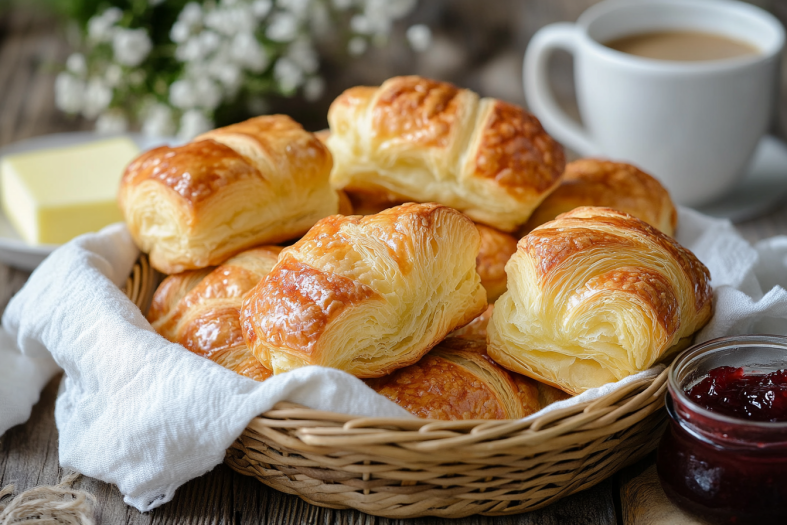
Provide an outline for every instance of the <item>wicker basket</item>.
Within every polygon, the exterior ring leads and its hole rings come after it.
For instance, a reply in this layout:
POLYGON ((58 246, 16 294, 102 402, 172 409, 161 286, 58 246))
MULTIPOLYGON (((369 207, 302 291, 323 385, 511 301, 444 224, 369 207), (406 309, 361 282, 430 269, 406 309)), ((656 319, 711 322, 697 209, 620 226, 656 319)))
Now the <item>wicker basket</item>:
MULTIPOLYGON (((374 515, 395 518, 434 516, 456 518, 474 514, 505 515, 535 510, 598 483, 629 463, 636 461, 654 449, 666 425, 666 413, 663 409, 667 371, 654 379, 635 382, 594 401, 551 412, 528 422, 513 420, 446 421, 356 417, 310 409, 290 403, 279 403, 271 410, 254 419, 227 452, 225 462, 237 472, 254 477, 277 490, 297 495, 311 504, 338 509, 353 508, 374 515)), ((145 312, 160 277, 142 256, 126 285, 126 294, 145 312)))

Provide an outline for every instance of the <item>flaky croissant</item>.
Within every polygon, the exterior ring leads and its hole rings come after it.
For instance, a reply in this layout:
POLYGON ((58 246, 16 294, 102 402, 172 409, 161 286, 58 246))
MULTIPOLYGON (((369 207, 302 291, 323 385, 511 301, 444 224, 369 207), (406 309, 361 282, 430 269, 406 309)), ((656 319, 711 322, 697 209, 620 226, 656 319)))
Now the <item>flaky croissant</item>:
POLYGON ((326 140, 335 160, 331 180, 335 187, 347 190, 351 195, 359 192, 378 196, 377 201, 396 201, 437 202, 461 210, 474 220, 510 232, 524 223, 543 198, 556 187, 563 172, 565 161, 562 147, 546 133, 537 119, 519 107, 491 98, 480 99, 475 93, 452 85, 415 76, 390 78, 379 87, 358 87, 347 90, 332 103, 329 112, 330 135, 326 140))
POLYGON ((493 303, 505 292, 507 279, 505 271, 505 265, 517 249, 517 239, 510 235, 480 224, 476 224, 482 241, 476 259, 476 265, 482 284, 487 292, 487 299, 489 303, 493 303))
POLYGON ((418 362, 384 377, 366 381, 371 388, 390 399, 418 417, 431 419, 454 420, 483 419, 514 419, 521 418, 536 412, 551 402, 569 397, 562 392, 524 376, 507 371, 492 361, 486 353, 486 342, 482 339, 447 338, 418 362))
POLYGON ((255 245, 280 242, 301 235, 320 219, 338 212, 339 198, 328 182, 332 159, 329 151, 317 138, 285 115, 256 117, 244 122, 211 131, 180 147, 160 147, 144 153, 129 165, 122 179, 119 194, 119 204, 131 233, 141 250, 149 254, 152 266, 167 274, 219 264, 228 257, 255 245))
POLYGON ((540 204, 523 228, 522 235, 538 226, 554 219, 561 214, 582 206, 598 206, 612 208, 632 215, 646 222, 668 235, 673 236, 677 223, 677 212, 667 190, 654 178, 630 164, 596 159, 581 159, 567 164, 561 184, 540 204))
POLYGON ((507 264, 508 290, 496 303, 488 328, 489 355, 506 368, 554 385, 570 393, 576 393, 611 382, 648 368, 667 353, 683 347, 691 340, 691 336, 709 320, 712 312, 712 297, 708 270, 691 252, 646 223, 627 214, 607 208, 584 207, 575 209, 536 229, 519 241, 517 251, 507 264))
POLYGON ((277 374, 306 365, 322 365, 341 369, 362 378, 378 377, 416 361, 451 331, 469 322, 486 308, 486 295, 474 267, 480 237, 473 223, 458 211, 436 204, 406 204, 371 216, 333 216, 320 221, 301 240, 283 251, 276 266, 247 296, 242 307, 242 321, 245 339, 256 357, 277 374))
POLYGON ((253 288, 274 267, 281 247, 267 246, 248 250, 230 259, 218 267, 184 272, 167 277, 157 289, 147 318, 156 331, 170 341, 178 343, 196 354, 207 358, 239 374, 261 381, 273 375, 271 371, 256 359, 246 345, 242 335, 239 317, 243 295, 253 288))

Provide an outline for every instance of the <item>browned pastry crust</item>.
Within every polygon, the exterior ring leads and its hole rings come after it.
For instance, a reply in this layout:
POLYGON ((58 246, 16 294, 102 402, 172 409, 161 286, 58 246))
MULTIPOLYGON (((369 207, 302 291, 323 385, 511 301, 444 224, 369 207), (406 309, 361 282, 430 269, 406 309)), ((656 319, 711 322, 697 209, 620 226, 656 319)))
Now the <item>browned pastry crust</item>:
POLYGON ((667 190, 654 178, 630 164, 597 159, 581 159, 567 164, 561 184, 540 204, 521 231, 523 235, 540 225, 555 219, 559 215, 581 206, 598 206, 612 208, 632 215, 646 222, 668 235, 673 236, 677 223, 677 213, 667 190))
MULTIPOLYGON (((511 235, 482 224, 476 224, 481 237, 481 242, 476 260, 477 268, 482 284, 487 292, 487 302, 492 303, 506 290, 506 280, 505 265, 510 257, 516 252, 517 239, 511 235)), ((362 192, 352 192, 347 194, 352 202, 354 213, 361 215, 375 214, 400 204, 394 200, 388 200, 383 194, 370 194, 362 192)))
POLYGON ((121 181, 119 203, 132 236, 143 251, 150 254, 151 264, 158 270, 168 274, 215 265, 246 248, 265 243, 275 243, 300 236, 320 219, 338 211, 338 196, 330 187, 329 178, 332 162, 330 151, 314 136, 285 115, 259 117, 240 123, 211 131, 180 147, 160 147, 144 153, 129 165, 121 181))
POLYGON ((488 324, 494 310, 494 304, 489 304, 487 309, 469 323, 462 327, 450 333, 448 337, 457 337, 473 339, 481 339, 486 340, 487 336, 487 330, 488 324))
POLYGON ((244 300, 241 316, 245 339, 257 358, 277 373, 312 364, 338 368, 360 377, 378 377, 415 362, 452 330, 469 322, 486 307, 485 293, 475 269, 475 256, 480 238, 472 222, 458 211, 436 204, 407 204, 365 217, 336 215, 322 220, 299 241, 283 251, 276 266, 244 300))
POLYGON ((517 249, 517 239, 510 235, 480 224, 476 224, 482 240, 476 260, 476 265, 482 284, 487 292, 487 302, 492 303, 505 292, 507 279, 505 271, 505 265, 517 249))
POLYGON ((542 395, 541 391, 549 392, 556 390, 546 385, 541 385, 527 377, 507 371, 492 361, 486 353, 486 342, 482 339, 449 338, 443 341, 418 362, 384 377, 367 381, 369 386, 420 418, 449 420, 488 419, 514 419, 521 418, 536 412, 545 406, 541 401, 548 399, 550 394, 542 395))
POLYGON ((495 304, 495 309, 488 327, 489 353, 502 366, 556 386, 570 393, 576 393, 614 381, 648 368, 670 351, 682 346, 709 320, 712 313, 712 297, 709 271, 690 251, 648 224, 630 215, 609 208, 581 207, 560 216, 554 221, 542 225, 520 240, 517 251, 507 265, 508 290, 495 304))
POLYGON ((267 246, 248 250, 230 259, 219 267, 188 271, 167 277, 157 289, 147 318, 156 331, 169 340, 180 344, 197 355, 207 358, 239 374, 261 381, 269 377, 273 373, 255 358, 244 342, 239 319, 242 299, 276 263, 281 247, 267 246))
POLYGON ((331 129, 327 143, 334 156, 334 167, 331 177, 334 186, 355 193, 377 194, 381 202, 438 202, 462 211, 476 221, 510 232, 525 222, 535 208, 557 185, 565 167, 563 148, 546 134, 538 120, 521 108, 496 99, 478 97, 475 93, 449 84, 414 76, 390 78, 378 88, 358 87, 347 90, 332 103, 328 117, 331 129))

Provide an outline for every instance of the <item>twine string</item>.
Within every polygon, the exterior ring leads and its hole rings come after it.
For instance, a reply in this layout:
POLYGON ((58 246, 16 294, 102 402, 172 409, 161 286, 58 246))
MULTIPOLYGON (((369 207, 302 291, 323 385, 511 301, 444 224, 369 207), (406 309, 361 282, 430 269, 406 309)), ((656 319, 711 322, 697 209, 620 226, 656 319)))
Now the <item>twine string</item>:
POLYGON ((23 492, 9 501, 2 502, 15 493, 15 485, 9 484, 0 490, 0 525, 43 525, 47 524, 60 525, 95 525, 94 519, 96 504, 96 499, 92 494, 72 487, 81 474, 75 473, 69 473, 59 484, 52 486, 38 486, 23 492))

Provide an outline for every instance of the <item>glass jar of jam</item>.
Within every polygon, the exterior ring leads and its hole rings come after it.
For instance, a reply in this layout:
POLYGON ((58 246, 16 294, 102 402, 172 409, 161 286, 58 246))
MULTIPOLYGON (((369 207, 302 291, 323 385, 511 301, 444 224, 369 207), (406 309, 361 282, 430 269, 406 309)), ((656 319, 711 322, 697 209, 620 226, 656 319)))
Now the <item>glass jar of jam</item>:
POLYGON ((657 470, 662 485, 669 498, 683 509, 713 523, 787 524, 787 422, 784 418, 787 396, 787 337, 760 335, 721 338, 697 345, 678 356, 670 371, 666 404, 671 420, 658 448, 657 470))

